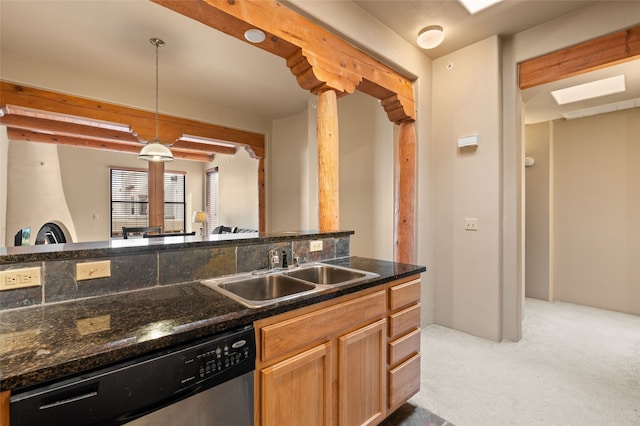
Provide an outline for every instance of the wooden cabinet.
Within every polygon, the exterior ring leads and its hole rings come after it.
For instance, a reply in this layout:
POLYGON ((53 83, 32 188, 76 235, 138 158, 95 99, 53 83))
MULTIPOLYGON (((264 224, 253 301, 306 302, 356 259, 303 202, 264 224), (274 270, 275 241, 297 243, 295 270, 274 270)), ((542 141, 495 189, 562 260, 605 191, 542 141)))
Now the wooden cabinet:
POLYGON ((396 282, 390 285, 388 293, 388 310, 389 314, 388 329, 388 409, 391 413, 421 389, 420 388, 420 280, 415 278, 396 282))
POLYGON ((259 352, 256 368, 256 425, 298 426, 303 425, 362 425, 379 423, 386 414, 386 378, 384 372, 386 364, 386 292, 378 288, 373 291, 366 291, 255 322, 259 352))
POLYGON ((349 426, 378 424, 419 390, 420 380, 420 303, 420 280, 415 276, 318 304, 255 322, 258 350, 256 373, 256 425, 270 426, 329 425, 349 426))
POLYGON ((385 344, 386 321, 384 318, 378 321, 339 338, 338 412, 340 425, 369 425, 376 424, 385 418, 385 369, 386 365, 385 344))
POLYGON ((330 413, 331 393, 330 373, 331 359, 331 344, 327 342, 276 364, 261 370, 262 425, 277 426, 292 424, 292 419, 297 419, 300 425, 319 426, 328 424, 328 417, 330 413))

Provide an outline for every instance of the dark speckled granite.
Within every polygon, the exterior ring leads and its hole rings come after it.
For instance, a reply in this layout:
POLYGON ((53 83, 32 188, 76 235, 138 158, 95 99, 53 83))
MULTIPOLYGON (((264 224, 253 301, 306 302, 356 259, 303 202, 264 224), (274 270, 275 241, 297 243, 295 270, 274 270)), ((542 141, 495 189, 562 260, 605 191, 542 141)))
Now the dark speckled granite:
POLYGON ((83 263, 73 260, 46 262, 43 274, 45 284, 44 289, 45 301, 54 302, 102 295, 139 289, 155 285, 158 273, 155 254, 148 253, 126 256, 111 257, 111 277, 79 281, 75 281, 76 264, 83 263))
POLYGON ((425 271, 425 267, 353 257, 326 262, 371 271, 381 275, 377 278, 347 286, 338 286, 319 293, 260 309, 249 309, 196 282, 161 286, 129 292, 37 306, 0 312, 0 337, 3 348, 0 354, 0 390, 19 389, 78 373, 203 337, 228 329, 252 323, 256 320, 412 275, 425 271), (88 333, 81 325, 83 320, 92 319, 106 325, 102 331, 88 333))
POLYGON ((186 250, 159 252, 160 284, 170 284, 178 282, 187 282, 212 277, 236 273, 236 251, 235 247, 228 247, 214 248, 207 247, 186 250))

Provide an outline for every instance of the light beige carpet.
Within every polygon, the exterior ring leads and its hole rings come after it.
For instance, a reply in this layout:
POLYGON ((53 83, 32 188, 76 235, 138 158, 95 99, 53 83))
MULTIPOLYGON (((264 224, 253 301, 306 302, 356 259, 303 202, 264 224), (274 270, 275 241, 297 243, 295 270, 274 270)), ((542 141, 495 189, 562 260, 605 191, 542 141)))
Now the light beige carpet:
POLYGON ((640 316, 630 315, 560 302, 546 302, 528 298, 525 302, 525 319, 523 323, 523 339, 519 342, 494 342, 436 325, 425 328, 422 333, 422 364, 421 391, 410 402, 427 409, 457 426, 506 425, 640 425, 640 316))

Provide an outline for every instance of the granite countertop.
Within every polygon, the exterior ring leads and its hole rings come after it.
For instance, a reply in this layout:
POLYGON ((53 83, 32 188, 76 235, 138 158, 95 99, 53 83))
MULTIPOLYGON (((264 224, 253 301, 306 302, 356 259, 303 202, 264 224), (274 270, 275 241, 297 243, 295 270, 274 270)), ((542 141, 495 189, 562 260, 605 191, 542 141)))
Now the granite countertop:
POLYGON ((104 366, 227 330, 252 323, 256 320, 323 301, 425 271, 426 267, 355 257, 324 262, 378 273, 379 277, 346 286, 339 286, 291 301, 256 309, 250 309, 197 282, 163 286, 130 292, 11 310, 0 312, 0 391, 15 390, 36 385, 88 370, 104 366))

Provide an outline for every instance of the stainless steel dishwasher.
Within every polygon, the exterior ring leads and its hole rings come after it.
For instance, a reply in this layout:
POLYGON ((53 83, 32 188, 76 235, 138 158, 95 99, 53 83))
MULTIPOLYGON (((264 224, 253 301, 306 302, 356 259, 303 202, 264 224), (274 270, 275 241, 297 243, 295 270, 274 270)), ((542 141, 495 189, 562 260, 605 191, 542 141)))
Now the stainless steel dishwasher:
POLYGON ((254 330, 251 325, 242 328, 150 355, 32 389, 17 391, 10 398, 10 422, 11 426, 28 425, 122 425, 139 426, 143 425, 236 426, 253 426, 255 358, 256 354, 254 330))

